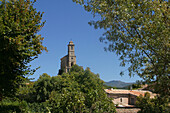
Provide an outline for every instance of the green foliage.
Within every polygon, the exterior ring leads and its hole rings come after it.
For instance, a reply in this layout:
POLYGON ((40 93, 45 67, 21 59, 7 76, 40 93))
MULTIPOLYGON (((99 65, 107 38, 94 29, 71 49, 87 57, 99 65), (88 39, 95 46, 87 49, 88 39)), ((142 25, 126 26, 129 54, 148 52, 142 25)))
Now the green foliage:
POLYGON ((50 96, 50 100, 49 101, 51 105, 51 110, 52 112, 61 113, 66 113, 66 112, 68 113, 72 112, 77 113, 84 112, 86 111, 86 107, 84 103, 85 97, 84 99, 84 95, 81 92, 77 91, 74 90, 70 91, 66 89, 62 89, 64 90, 60 93, 53 91, 50 96))
POLYGON ((139 113, 166 113, 168 112, 167 108, 167 104, 168 100, 166 100, 158 96, 154 98, 150 98, 150 94, 149 93, 145 93, 145 96, 144 97, 142 96, 137 97, 136 106, 141 108, 141 112, 140 110, 139 113))
MULTIPOLYGON (((133 84, 130 86, 128 86, 133 88, 131 89, 136 89, 141 88, 141 85, 135 84, 133 84)), ((129 88, 129 89, 130 89, 131 88, 129 88)))
POLYGON ((40 103, 28 103, 28 106, 26 106, 30 109, 27 110, 27 113, 30 113, 28 112, 33 113, 41 113, 39 112, 44 113, 49 113, 49 107, 47 106, 49 106, 47 102, 44 102, 40 103))
POLYGON ((42 47, 42 42, 43 38, 39 35, 37 34, 43 26, 45 22, 41 22, 43 13, 37 12, 33 5, 35 3, 29 0, 9 0, 11 1, 2 0, 2 2, 0 2, 0 78, 1 76, 0 83, 0 92, 1 96, 12 96, 16 91, 19 86, 19 85, 24 79, 26 74, 27 75, 33 74, 33 73, 36 69, 31 70, 28 65, 31 61, 38 57, 39 53, 40 55, 42 51, 47 49, 43 46, 42 47))
POLYGON ((20 112, 24 112, 28 110, 28 107, 26 101, 21 101, 15 100, 8 98, 3 99, 0 103, 0 109, 1 113, 7 113, 18 112, 16 113, 20 112))
POLYGON ((75 66, 74 64, 70 70, 70 72, 80 72, 84 71, 83 68, 84 67, 78 66, 76 63, 75 66))
MULTIPOLYGON (((169 45, 170 40, 169 36, 170 36, 170 21, 169 15, 170 11, 169 6, 169 1, 165 0, 71 0, 83 6, 84 6, 85 10, 92 13, 94 17, 95 15, 100 18, 98 20, 89 22, 89 24, 94 26, 94 28, 102 28, 106 31, 100 39, 103 43, 103 41, 109 45, 109 46, 104 49, 115 52, 120 56, 121 66, 125 66, 126 63, 131 64, 128 69, 130 76, 137 74, 142 78, 148 82, 154 81, 155 85, 155 90, 163 96, 167 96, 170 95, 170 78, 169 76, 170 68, 169 64, 170 60, 170 52, 169 54, 170 43, 169 45)), ((123 74, 123 72, 120 73, 123 74)))
POLYGON ((13 99, 9 98, 7 98, 3 99, 0 103, 0 112, 3 113, 27 113, 32 112, 30 113, 41 112, 39 111, 43 112, 41 113, 48 112, 48 103, 29 103, 23 100, 23 101, 13 99))
POLYGON ((63 69, 59 69, 58 74, 59 75, 63 75, 61 74, 65 71, 63 69))
POLYGON ((134 89, 137 89, 142 87, 142 81, 137 80, 136 83, 133 84, 128 87, 128 89, 132 89, 130 88, 134 89))
POLYGON ((63 113, 68 112, 68 113, 72 112, 76 113, 83 112, 97 112, 95 113, 102 112, 115 112, 115 108, 113 103, 107 96, 104 90, 103 83, 104 83, 101 79, 100 81, 99 75, 97 75, 91 72, 89 68, 87 68, 84 72, 83 68, 76 65, 74 66, 73 66, 70 72, 71 73, 64 73, 61 75, 56 76, 57 81, 55 86, 56 90, 52 92, 50 96, 49 103, 51 104, 51 108, 50 106, 52 112, 59 112, 63 113))
POLYGON ((73 66, 69 73, 64 73, 61 75, 51 77, 47 74, 45 73, 41 75, 37 81, 26 84, 21 86, 18 93, 17 92, 17 97, 20 101, 24 101, 27 102, 26 108, 27 106, 27 111, 32 112, 44 112, 65 113, 87 113, 91 112, 98 113, 102 112, 109 113, 115 112, 115 107, 113 103, 110 98, 108 98, 104 90, 103 81, 100 79, 98 74, 93 74, 88 67, 85 71, 82 67, 81 67, 77 65, 73 66))
POLYGON ((34 96, 32 97, 34 102, 37 102, 41 103, 39 102, 44 102, 49 99, 49 96, 51 92, 52 92, 55 87, 55 84, 56 80, 50 77, 48 74, 45 73, 43 74, 39 77, 39 79, 34 83, 31 94, 32 95, 34 96))
POLYGON ((35 101, 33 99, 33 95, 30 94, 33 92, 33 82, 26 82, 22 83, 19 87, 19 90, 16 92, 15 97, 21 99, 19 100, 30 101, 28 102, 33 101, 35 101))

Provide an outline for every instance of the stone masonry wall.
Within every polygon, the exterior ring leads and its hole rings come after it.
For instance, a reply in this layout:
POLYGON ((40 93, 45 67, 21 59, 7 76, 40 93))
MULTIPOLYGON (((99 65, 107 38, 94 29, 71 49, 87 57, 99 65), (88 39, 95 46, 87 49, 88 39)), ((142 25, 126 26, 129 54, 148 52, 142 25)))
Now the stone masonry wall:
POLYGON ((138 108, 116 108, 117 113, 136 113, 141 110, 138 108))

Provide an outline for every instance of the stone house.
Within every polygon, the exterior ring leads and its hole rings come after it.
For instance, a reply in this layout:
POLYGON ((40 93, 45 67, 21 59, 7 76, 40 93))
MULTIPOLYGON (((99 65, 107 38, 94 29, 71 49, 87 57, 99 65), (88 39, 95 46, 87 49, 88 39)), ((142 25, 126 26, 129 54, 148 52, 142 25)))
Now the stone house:
POLYGON ((105 89, 106 92, 108 96, 109 97, 113 98, 113 100, 114 104, 115 104, 119 107, 135 107, 136 102, 137 98, 136 97, 140 95, 144 96, 146 92, 150 93, 151 98, 155 98, 153 97, 157 95, 155 94, 153 94, 153 93, 149 91, 137 90, 131 90, 115 89, 105 89))

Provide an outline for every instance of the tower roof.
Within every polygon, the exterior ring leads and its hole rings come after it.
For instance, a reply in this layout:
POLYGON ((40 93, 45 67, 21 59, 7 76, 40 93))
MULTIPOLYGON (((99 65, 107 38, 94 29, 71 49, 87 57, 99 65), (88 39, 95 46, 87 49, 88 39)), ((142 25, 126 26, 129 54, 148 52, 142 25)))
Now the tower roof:
POLYGON ((71 40, 68 45, 69 46, 70 45, 74 45, 74 44, 71 40))

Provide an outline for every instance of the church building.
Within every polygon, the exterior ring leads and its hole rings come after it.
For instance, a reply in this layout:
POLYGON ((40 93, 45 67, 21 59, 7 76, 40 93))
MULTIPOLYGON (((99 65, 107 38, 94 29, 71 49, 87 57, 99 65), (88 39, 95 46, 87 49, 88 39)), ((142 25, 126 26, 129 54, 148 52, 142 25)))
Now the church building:
POLYGON ((65 56, 61 58, 61 70, 62 70, 66 73, 70 71, 71 67, 76 64, 76 63, 75 49, 74 48, 75 46, 71 40, 68 45, 68 54, 65 56))

